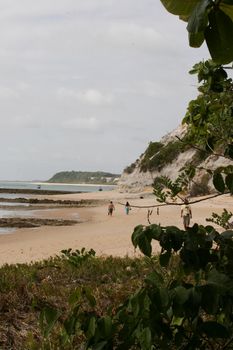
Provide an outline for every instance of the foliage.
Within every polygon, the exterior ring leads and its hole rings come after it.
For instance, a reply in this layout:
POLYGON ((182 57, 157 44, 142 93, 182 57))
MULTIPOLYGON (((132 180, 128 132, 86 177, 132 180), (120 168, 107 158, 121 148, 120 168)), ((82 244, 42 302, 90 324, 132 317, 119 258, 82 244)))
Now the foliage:
POLYGON ((185 118, 184 117, 183 122, 189 125, 187 138, 190 140, 195 140, 195 144, 202 145, 206 151, 212 152, 216 150, 225 151, 225 155, 232 159, 233 159, 233 150, 232 146, 233 138, 232 127, 233 105, 233 84, 232 79, 229 79, 225 70, 220 66, 210 61, 197 63, 190 72, 192 74, 197 74, 199 83, 203 83, 198 89, 200 93, 198 97, 190 102, 188 108, 185 118))
MULTIPOLYGON (((189 195, 191 192, 191 186, 195 172, 189 172, 189 168, 186 168, 178 177, 175 181, 170 180, 169 178, 165 176, 157 177, 154 181, 153 187, 155 196, 156 196, 158 201, 162 203, 164 202, 168 204, 175 204, 179 198, 183 200, 183 197, 189 195)), ((225 176, 222 175, 220 171, 224 172, 227 170, 224 168, 219 168, 214 171, 213 176, 213 183, 216 190, 222 194, 227 193, 233 194, 233 179, 232 172, 225 176)), ((202 184, 193 183, 199 188, 201 192, 203 189, 202 184)))
POLYGON ((137 162, 135 162, 125 168, 124 171, 125 173, 130 174, 133 172, 136 167, 137 162))
POLYGON ((187 192, 189 188, 190 190, 191 184, 196 173, 195 167, 190 164, 180 170, 181 171, 179 175, 175 181, 170 180, 168 177, 164 176, 159 177, 155 178, 153 185, 154 193, 156 197, 159 202, 167 202, 170 200, 173 202, 177 200, 180 196, 182 193, 187 192))
POLYGON ((187 1, 177 0, 161 0, 162 3, 169 12, 180 17, 184 21, 188 22, 187 28, 189 36, 189 43, 191 47, 200 47, 205 40, 209 50, 209 51, 214 61, 220 64, 225 64, 233 61, 233 4, 231 0, 191 0, 187 1))
POLYGON ((153 317, 149 317, 149 335, 149 345, 159 344, 158 349, 173 347, 181 349, 216 349, 231 348, 232 339, 233 293, 232 295, 233 279, 232 269, 233 263, 233 244, 232 240, 233 231, 226 231, 220 234, 211 226, 200 226, 196 224, 186 232, 174 227, 162 227, 155 225, 147 227, 137 227, 133 233, 132 240, 135 247, 139 247, 144 254, 151 256, 151 242, 152 238, 160 242, 162 250, 160 256, 160 264, 168 268, 174 252, 179 252, 180 261, 175 278, 162 288, 158 283, 158 279, 163 281, 162 276, 157 275, 153 285, 153 290, 149 295, 149 307, 153 308, 153 317), (154 321, 160 321, 159 326, 155 327, 154 321), (158 306, 162 301, 163 308, 158 310, 158 306), (160 295, 160 303, 157 296, 160 295))
POLYGON ((89 184, 87 183, 97 184, 112 183, 121 175, 117 174, 112 174, 112 173, 97 171, 99 172, 93 172, 71 171, 63 171, 57 173, 48 180, 48 182, 57 183, 80 183, 78 184, 84 183, 89 184))
POLYGON ((146 277, 143 285, 128 297, 122 305, 103 314, 96 311, 96 300, 90 289, 82 288, 76 289, 70 297, 70 309, 66 317, 58 321, 58 310, 47 309, 42 313, 46 319, 47 340, 54 331, 58 336, 50 338, 50 345, 52 339, 62 344, 64 349, 70 349, 70 344, 72 349, 101 349, 108 350, 113 349, 120 350, 141 349, 145 350, 156 349, 231 349, 233 338, 233 269, 233 231, 225 231, 220 234, 211 226, 195 225, 187 231, 181 230, 174 226, 164 227, 154 224, 146 227, 142 225, 136 227, 132 236, 133 247, 138 247, 148 258, 153 269, 146 277), (152 240, 158 241, 161 247, 161 253, 158 260, 154 260, 152 253, 152 240), (87 309, 83 309, 83 304, 87 304, 87 309), (174 253, 178 254, 175 258, 174 253))
POLYGON ((232 223, 230 223, 230 219, 232 218, 233 214, 225 209, 223 209, 223 211, 221 215, 215 214, 217 213, 212 213, 212 218, 207 218, 206 221, 215 223, 216 224, 224 228, 224 229, 228 229, 232 228, 232 223))
POLYGON ((103 258, 93 257, 84 261, 78 266, 71 265, 63 255, 43 261, 31 264, 5 265, 0 268, 0 350, 65 349, 80 349, 80 335, 77 327, 77 334, 65 345, 59 343, 64 335, 61 331, 64 321, 68 319, 78 302, 78 290, 81 294, 79 301, 81 305, 79 312, 86 313, 86 318, 93 312, 100 317, 114 311, 126 298, 141 286, 144 276, 152 269, 145 259, 115 258, 111 257, 103 258), (96 300, 96 306, 90 306, 90 300, 96 300), (84 290, 88 294, 83 294, 84 290), (93 294, 93 298, 89 295, 93 294))
POLYGON ((78 249, 74 251, 70 248, 66 250, 62 250, 61 252, 64 257, 70 264, 75 266, 76 267, 80 266, 82 263, 86 261, 95 256, 95 252, 92 248, 88 251, 87 252, 85 248, 83 248, 80 250, 78 250, 78 249))
POLYGON ((160 150, 164 145, 160 142, 150 142, 146 150, 144 157, 149 159, 155 155, 156 153, 160 151, 160 150))
POLYGON ((180 143, 182 142, 176 141, 171 141, 165 145, 157 142, 151 143, 145 153, 140 165, 140 170, 144 172, 149 171, 157 170, 159 171, 165 166, 170 163, 171 163, 177 158, 180 153, 187 149, 187 145, 180 143))
POLYGON ((155 178, 153 186, 154 190, 155 191, 153 191, 159 202, 167 202, 167 198, 168 199, 174 200, 174 199, 182 190, 182 188, 179 183, 178 180, 174 182, 172 182, 169 178, 165 176, 163 176, 155 178))

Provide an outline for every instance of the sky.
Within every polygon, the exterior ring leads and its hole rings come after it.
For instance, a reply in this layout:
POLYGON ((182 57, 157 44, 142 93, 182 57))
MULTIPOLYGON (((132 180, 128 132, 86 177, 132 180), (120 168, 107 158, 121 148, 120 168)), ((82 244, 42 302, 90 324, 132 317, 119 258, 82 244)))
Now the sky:
POLYGON ((205 46, 195 50, 189 47, 186 24, 167 12, 158 0, 1 0, 0 5, 0 174, 0 180, 47 180, 58 171, 95 171, 99 170, 120 173, 144 152, 150 141, 159 141, 161 137, 178 126, 185 114, 188 102, 197 96, 197 78, 188 74, 194 63, 210 57, 205 46))

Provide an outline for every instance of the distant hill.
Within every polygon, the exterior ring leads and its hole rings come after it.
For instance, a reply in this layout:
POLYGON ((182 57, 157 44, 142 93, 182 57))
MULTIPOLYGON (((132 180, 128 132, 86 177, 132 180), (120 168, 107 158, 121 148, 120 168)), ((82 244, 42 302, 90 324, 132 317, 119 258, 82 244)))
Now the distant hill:
POLYGON ((98 172, 94 172, 72 171, 63 171, 57 173, 48 180, 48 182, 53 183, 63 183, 92 184, 116 184, 120 176, 119 174, 114 174, 106 172, 96 171, 98 172))

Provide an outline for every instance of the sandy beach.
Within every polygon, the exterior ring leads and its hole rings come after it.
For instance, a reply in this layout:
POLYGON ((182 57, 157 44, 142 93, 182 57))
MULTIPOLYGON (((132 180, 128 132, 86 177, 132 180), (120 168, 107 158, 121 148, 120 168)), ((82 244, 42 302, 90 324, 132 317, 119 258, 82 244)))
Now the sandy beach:
MULTIPOLYGON (((132 208, 129 215, 125 215, 124 206, 120 204, 128 201, 133 206, 152 206, 156 204, 156 200, 152 193, 148 192, 138 194, 132 193, 119 193, 116 189, 115 191, 59 195, 51 196, 55 199, 68 199, 72 200, 89 199, 93 200, 96 199, 107 201, 95 207, 81 208, 70 208, 46 210, 41 210, 36 213, 41 217, 52 218, 73 219, 78 218, 80 222, 73 226, 63 226, 59 227, 51 226, 44 226, 37 228, 25 228, 17 229, 14 233, 4 234, 0 234, 0 264, 23 263, 29 263, 32 261, 41 260, 59 254, 61 250, 70 248, 77 249, 84 247, 87 249, 91 248, 95 250, 97 255, 130 256, 139 255, 138 251, 135 252, 131 242, 131 235, 135 226, 140 224, 147 225, 147 208, 132 208), (115 206, 115 210, 112 217, 107 215, 107 204, 109 200, 113 201, 115 206)), ((221 213, 224 208, 232 212, 232 197, 225 195, 198 203, 192 204, 193 218, 191 224, 195 222, 200 224, 207 225, 205 218, 211 217, 212 212, 221 213)), ((167 206, 160 209, 158 216, 155 208, 150 218, 151 223, 159 223, 163 226, 168 225, 175 225, 182 228, 182 220, 180 217, 180 206, 167 206)), ((159 246, 156 242, 154 245, 154 253, 160 250, 159 246)))

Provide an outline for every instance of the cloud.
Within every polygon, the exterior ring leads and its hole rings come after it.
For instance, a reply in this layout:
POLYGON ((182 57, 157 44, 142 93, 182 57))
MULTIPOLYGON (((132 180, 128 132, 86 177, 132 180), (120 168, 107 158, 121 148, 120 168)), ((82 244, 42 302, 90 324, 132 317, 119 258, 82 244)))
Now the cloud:
POLYGON ((0 86, 0 99, 9 99, 13 98, 14 99, 19 97, 19 94, 17 90, 7 87, 0 86))
POLYGON ((98 129, 99 125, 97 119, 93 117, 88 117, 90 118, 78 118, 67 120, 61 123, 61 127, 63 128, 70 129, 85 130, 89 131, 98 129))
POLYGON ((153 81, 148 80, 145 80, 141 81, 135 81, 131 83, 128 87, 119 88, 115 91, 116 95, 117 93, 121 95, 139 95, 154 98, 156 97, 167 96, 168 92, 167 91, 160 83, 153 81))
POLYGON ((78 99, 77 100, 86 104, 97 106, 101 106, 108 105, 112 104, 112 103, 114 99, 112 94, 106 93, 102 93, 101 91, 94 89, 89 89, 81 92, 70 89, 65 88, 62 88, 58 89, 58 97, 78 99))
POLYGON ((202 51, 189 49, 184 23, 164 9, 160 1, 151 0, 41 0, 36 2, 31 0, 0 0, 0 79, 0 148, 4 149, 5 162, 0 177, 5 178, 44 178, 44 174, 57 167, 64 170, 78 167, 83 170, 93 167, 99 169, 121 171, 122 166, 133 162, 143 152, 149 141, 156 140, 166 132, 177 126, 185 112, 187 101, 197 93, 187 72, 196 61, 203 59, 202 51), (8 150, 10 146, 20 151, 14 157, 8 150), (59 153, 59 160, 54 162, 52 156, 59 153), (36 156, 28 156, 28 150, 36 152, 36 156), (93 159, 93 148, 100 157, 93 159))
POLYGON ((16 0, 1 0, 0 9, 0 15, 7 19, 16 17, 21 16, 28 17, 28 19, 34 19, 42 20, 42 19, 51 21, 52 19, 59 20, 65 17, 74 15, 78 11, 82 12, 82 16, 85 12, 90 13, 88 12, 100 11, 107 8, 111 8, 111 7, 116 0, 65 0, 41 0, 38 2, 33 2, 30 0, 20 0, 20 2, 16 0))
POLYGON ((108 35, 110 41, 115 43, 119 45, 130 47, 134 46, 136 48, 152 48, 154 49, 158 47, 163 45, 163 39, 161 35, 155 28, 136 24, 132 22, 130 23, 123 23, 117 22, 119 23, 114 23, 110 25, 108 35))

